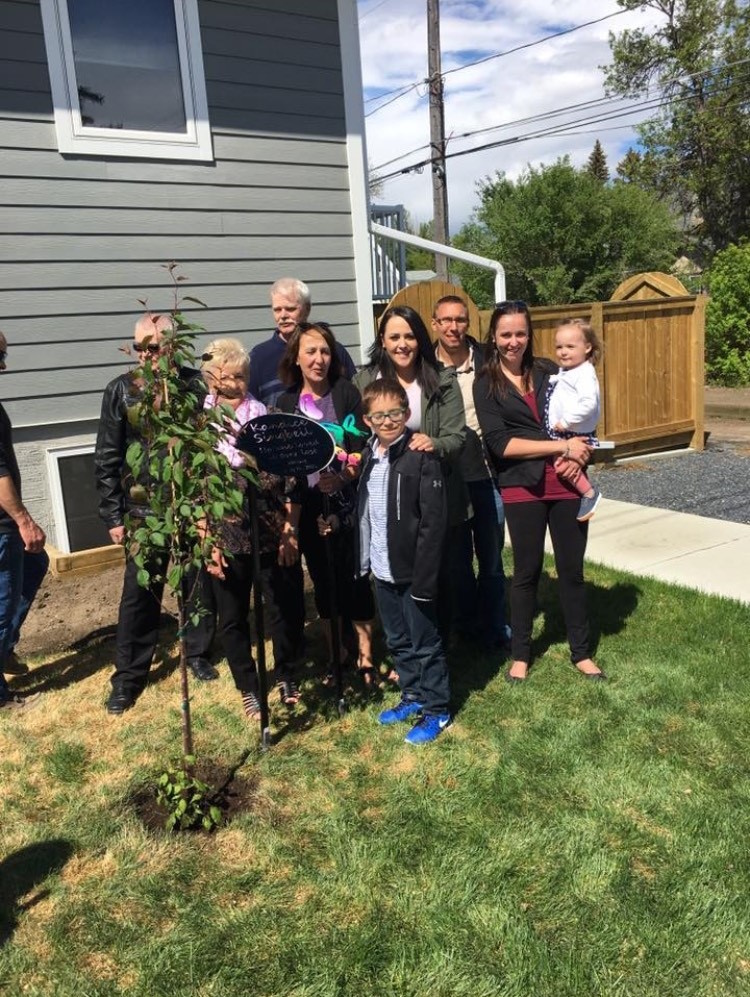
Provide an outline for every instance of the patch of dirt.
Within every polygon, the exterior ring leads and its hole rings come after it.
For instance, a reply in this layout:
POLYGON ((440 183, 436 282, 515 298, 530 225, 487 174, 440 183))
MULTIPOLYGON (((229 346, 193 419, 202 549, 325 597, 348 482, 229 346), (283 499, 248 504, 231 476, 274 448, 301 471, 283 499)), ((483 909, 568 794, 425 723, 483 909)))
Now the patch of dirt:
MULTIPOLYGON (((114 635, 122 587, 123 567, 117 566, 88 576, 78 577, 48 573, 24 624, 17 653, 22 660, 27 656, 52 654, 69 649, 76 649, 95 640, 114 635)), ((166 593, 163 604, 164 611, 176 616, 176 604, 166 593)))
MULTIPOLYGON (((195 778, 209 786, 212 791, 206 802, 208 806, 216 806, 222 811, 222 820, 220 826, 207 831, 200 825, 189 829, 189 833, 209 834, 230 824, 234 817, 251 810, 257 797, 257 776, 250 777, 237 774, 237 766, 229 770, 212 759, 199 759, 196 764, 195 778)), ((135 792, 128 801, 147 830, 157 834, 165 834, 165 825, 168 815, 168 810, 157 802, 156 775, 153 784, 143 786, 135 792)))

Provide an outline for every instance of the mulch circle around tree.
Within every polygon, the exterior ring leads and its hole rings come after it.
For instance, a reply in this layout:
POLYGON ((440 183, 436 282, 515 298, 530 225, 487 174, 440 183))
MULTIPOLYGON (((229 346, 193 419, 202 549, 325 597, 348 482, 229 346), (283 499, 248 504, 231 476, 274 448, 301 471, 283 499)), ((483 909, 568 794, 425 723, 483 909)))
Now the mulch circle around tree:
MULTIPOLYGON (((218 807, 223 814, 219 827, 208 830, 199 825, 189 829, 189 833, 207 834, 226 826, 238 815, 246 813, 252 810, 257 794, 257 777, 237 774, 236 768, 228 768, 211 759, 199 759, 195 766, 195 778, 208 785, 213 790, 207 801, 210 805, 218 807)), ((157 784, 160 773, 155 775, 152 783, 143 784, 130 796, 128 801, 147 831, 163 835, 168 814, 168 809, 157 801, 157 784)))

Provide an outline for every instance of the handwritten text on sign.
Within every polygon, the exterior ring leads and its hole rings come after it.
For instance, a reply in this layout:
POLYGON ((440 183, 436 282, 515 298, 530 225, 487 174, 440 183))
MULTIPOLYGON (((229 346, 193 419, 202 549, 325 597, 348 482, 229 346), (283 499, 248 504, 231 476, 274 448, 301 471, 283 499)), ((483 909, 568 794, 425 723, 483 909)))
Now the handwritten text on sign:
POLYGON ((329 432, 316 422, 303 416, 281 413, 275 413, 255 418, 245 424, 237 438, 237 448, 254 456, 260 470, 280 475, 299 476, 312 474, 325 468, 334 457, 335 442, 329 432))

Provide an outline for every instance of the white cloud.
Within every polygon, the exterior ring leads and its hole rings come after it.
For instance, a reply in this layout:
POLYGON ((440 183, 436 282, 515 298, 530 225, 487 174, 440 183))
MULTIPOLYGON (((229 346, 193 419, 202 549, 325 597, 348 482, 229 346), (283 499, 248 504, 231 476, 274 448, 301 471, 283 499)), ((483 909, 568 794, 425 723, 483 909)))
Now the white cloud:
MULTIPOLYGON (((566 120, 587 117, 585 109, 546 121, 511 124, 507 128, 461 141, 456 137, 462 133, 522 119, 604 97, 603 74, 599 67, 611 61, 608 32, 654 24, 654 15, 634 10, 524 50, 445 76, 445 134, 454 136, 448 152, 523 135, 566 120)), ((614 0, 603 0, 595 5, 589 0, 441 0, 441 43, 443 72, 496 52, 502 52, 619 10, 614 0)), ((451 231, 455 231, 467 220, 476 203, 476 181, 501 169, 514 179, 529 164, 549 163, 566 153, 577 166, 585 162, 597 137, 606 151, 611 172, 636 137, 632 127, 642 112, 615 120, 575 127, 584 134, 547 136, 449 160, 447 164, 451 231)), ((426 0, 387 0, 377 11, 378 0, 359 0, 361 47, 367 113, 379 103, 367 100, 381 92, 411 85, 427 75, 426 0)), ((388 172, 427 157, 427 149, 411 152, 429 143, 428 100, 423 85, 366 119, 369 162, 376 166, 404 153, 410 154, 382 171, 388 172)), ((379 202, 404 204, 417 221, 432 217, 431 177, 428 167, 420 174, 409 174, 388 181, 379 202)), ((607 105, 601 113, 611 113, 614 105, 607 105)))

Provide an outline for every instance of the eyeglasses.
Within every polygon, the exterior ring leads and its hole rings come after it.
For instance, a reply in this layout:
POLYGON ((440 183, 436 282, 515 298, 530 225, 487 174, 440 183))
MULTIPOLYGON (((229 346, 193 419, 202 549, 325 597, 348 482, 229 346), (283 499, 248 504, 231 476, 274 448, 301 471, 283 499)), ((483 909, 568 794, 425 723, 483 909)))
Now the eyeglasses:
POLYGON ((448 316, 450 317, 436 318, 434 320, 439 326, 447 326, 453 323, 459 326, 465 326, 469 324, 469 318, 464 316, 458 317, 448 316))
POLYGON ((7 350, 0 350, 0 363, 5 362, 7 358, 8 354, 7 350))
POLYGON ((153 356, 155 356, 159 354, 161 350, 161 344, 150 342, 149 343, 134 341, 133 346, 133 350, 137 353, 142 353, 146 352, 153 356))
POLYGON ((386 418, 395 423, 403 421, 406 411, 405 407, 401 407, 385 411, 373 412, 368 414, 367 418, 374 426, 378 426, 382 425, 386 418))

